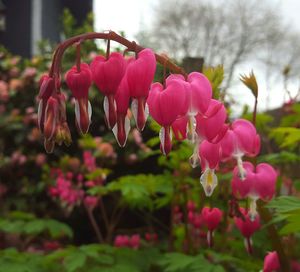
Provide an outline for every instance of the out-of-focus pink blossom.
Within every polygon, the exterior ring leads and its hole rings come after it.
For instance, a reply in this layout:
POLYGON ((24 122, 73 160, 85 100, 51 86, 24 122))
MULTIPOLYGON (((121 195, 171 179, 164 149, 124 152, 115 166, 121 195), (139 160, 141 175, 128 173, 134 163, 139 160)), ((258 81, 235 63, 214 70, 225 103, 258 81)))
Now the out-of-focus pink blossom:
MULTIPOLYGON (((265 257, 264 259, 264 263, 263 272, 270 272, 279 271, 280 267, 280 265, 278 255, 276 251, 272 251, 274 252, 269 252, 265 257)), ((295 272, 294 270, 291 271, 295 272)))
POLYGON ((38 155, 37 153, 35 160, 35 164, 40 167, 41 167, 45 164, 47 159, 45 154, 43 153, 39 153, 38 155))
POLYGON ((235 218, 235 224, 245 238, 245 245, 248 253, 252 255, 253 250, 252 247, 252 242, 251 237, 256 231, 260 229, 260 219, 259 215, 256 216, 254 220, 253 219, 249 213, 244 208, 240 208, 240 212, 241 212, 244 218, 236 217, 235 218))
POLYGON ((94 209, 97 205, 99 200, 98 197, 92 196, 87 196, 84 198, 84 202, 87 207, 91 209, 94 209))
POLYGON ((9 99, 8 85, 5 81, 1 80, 0 81, 0 101, 5 102, 7 102, 9 99))
POLYGON ((214 208, 204 207, 201 212, 201 216, 202 216, 204 222, 208 229, 207 236, 207 241, 209 246, 211 247, 213 244, 213 231, 217 228, 220 223, 222 219, 223 213, 220 209, 216 208, 214 208))

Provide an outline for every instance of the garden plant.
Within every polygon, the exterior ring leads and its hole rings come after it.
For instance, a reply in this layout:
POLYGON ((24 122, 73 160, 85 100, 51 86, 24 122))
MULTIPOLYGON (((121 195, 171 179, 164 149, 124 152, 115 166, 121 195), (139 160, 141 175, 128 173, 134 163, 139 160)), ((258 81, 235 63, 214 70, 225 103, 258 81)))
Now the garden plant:
POLYGON ((300 161, 300 105, 294 96, 276 112, 258 113, 259 87, 253 72, 241 77, 245 91, 253 94, 253 109, 245 108, 241 117, 233 118, 230 103, 225 102, 225 92, 222 88, 224 73, 222 66, 204 68, 189 73, 164 54, 158 54, 112 31, 100 33, 91 32, 90 25, 91 18, 79 29, 75 29, 73 18, 66 11, 64 24, 66 39, 54 49, 48 44, 41 44, 42 55, 24 61, 2 48, 0 58, 0 198, 2 206, 0 222, 0 271, 166 271, 170 272, 197 271, 300 271, 300 185, 298 165, 300 161), (95 39, 105 41, 105 50, 96 48, 95 39))

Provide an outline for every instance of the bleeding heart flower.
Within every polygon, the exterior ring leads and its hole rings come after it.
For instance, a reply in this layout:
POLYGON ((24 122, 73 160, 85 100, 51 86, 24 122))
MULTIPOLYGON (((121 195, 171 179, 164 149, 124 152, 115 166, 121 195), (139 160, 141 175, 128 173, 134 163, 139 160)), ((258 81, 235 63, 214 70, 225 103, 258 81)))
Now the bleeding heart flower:
MULTIPOLYGON (((115 98, 116 104, 117 122, 115 126, 114 126, 112 130, 118 143, 121 147, 125 146, 130 129, 130 121, 127 115, 128 108, 130 99, 130 92, 129 88, 126 74, 125 74, 118 88, 115 98)), ((127 65, 135 60, 133 58, 129 58, 127 61, 127 65)))
POLYGON ((220 102, 216 100, 212 99, 207 110, 206 114, 199 113, 196 117, 197 126, 196 129, 197 134, 200 139, 205 139, 212 143, 216 143, 220 141, 224 136, 228 128, 225 124, 225 122, 227 115, 224 105, 220 102))
POLYGON ((93 80, 100 91, 105 95, 104 102, 104 110, 107 122, 109 128, 112 128, 116 123, 116 116, 115 95, 117 91, 123 77, 125 73, 126 67, 126 62, 122 54, 116 52, 112 52, 109 56, 107 60, 104 56, 98 56, 93 60, 91 64, 91 68, 93 80))
POLYGON ((164 155, 167 155, 171 150, 172 142, 170 127, 175 120, 181 112, 184 105, 183 98, 185 94, 184 92, 184 88, 181 82, 177 80, 171 80, 173 81, 168 81, 165 89, 160 83, 156 83, 152 84, 150 93, 147 102, 149 106, 149 110, 153 118, 158 124, 162 126, 160 133, 161 149, 164 155))
POLYGON ((40 88, 38 98, 40 99, 38 109, 38 125, 41 132, 43 132, 44 128, 45 114, 47 102, 49 98, 55 90, 55 83, 53 78, 48 76, 49 75, 43 75, 40 80, 39 83, 40 88))
POLYGON ((240 208, 240 212, 241 212, 244 218, 236 217, 235 218, 235 224, 241 233, 245 238, 245 246, 249 254, 252 254, 253 251, 252 246, 251 236, 258 230, 260 229, 260 217, 256 216, 255 220, 252 219, 249 213, 244 208, 240 208))
POLYGON ((202 171, 203 173, 200 178, 200 182, 202 185, 204 189, 206 196, 211 196, 214 190, 218 183, 218 181, 217 177, 214 172, 219 163, 219 162, 221 158, 221 153, 220 144, 213 144, 205 140, 200 144, 198 153, 200 158, 202 171))
POLYGON ((244 155, 253 157, 259 153, 260 147, 260 138, 256 131, 256 129, 251 122, 242 119, 238 119, 232 123, 231 128, 220 142, 221 143, 223 160, 233 157, 237 160, 237 164, 239 169, 240 176, 243 181, 245 178, 245 171, 242 165, 242 158, 244 155))
POLYGON ((276 184, 277 174, 273 167, 266 163, 262 163, 257 165, 255 170, 254 166, 249 162, 243 162, 243 169, 245 169, 246 177, 242 182, 239 174, 238 167, 235 167, 233 173, 232 186, 232 190, 235 196, 243 198, 248 197, 250 198, 250 209, 249 214, 251 219, 254 220, 257 215, 256 206, 256 202, 259 198, 265 201, 269 201, 273 197, 275 193, 275 188, 276 184))
POLYGON ((134 235, 132 235, 129 241, 129 246, 134 249, 138 249, 140 245, 140 235, 136 234, 134 235))
POLYGON ((45 113, 44 130, 44 135, 45 139, 49 141, 50 140, 54 138, 58 122, 59 114, 58 102, 56 98, 50 97, 47 102, 45 113))
POLYGON ((130 92, 130 95, 133 99, 131 106, 131 108, 136 124, 137 128, 141 131, 143 130, 148 116, 148 108, 146 102, 149 92, 151 84, 154 78, 156 67, 156 59, 154 54, 152 50, 147 48, 138 53, 137 59, 128 65, 126 75, 130 92))
POLYGON ((271 252, 270 252, 265 256, 264 260, 264 263, 263 272, 270 272, 279 271, 280 267, 280 264, 277 252, 275 251, 271 252))
POLYGON ((207 237, 208 245, 211 247, 213 244, 213 232, 218 226, 222 219, 223 213, 220 209, 216 208, 214 208, 204 207, 201 212, 201 215, 204 222, 208 229, 207 237))
POLYGON ((73 95, 75 99, 75 108, 76 124, 79 132, 83 134, 87 133, 91 122, 91 118, 92 110, 90 103, 88 100, 88 92, 90 87, 92 83, 92 74, 89 66, 85 63, 81 63, 79 71, 75 65, 66 73, 65 78, 67 84, 73 95))
POLYGON ((224 136, 229 127, 224 123, 227 117, 225 108, 222 103, 221 103, 216 100, 212 99, 207 110, 205 114, 199 112, 196 117, 196 134, 198 137, 195 143, 193 154, 190 158, 191 167, 195 168, 199 162, 198 151, 200 143, 204 140, 206 140, 212 143, 218 143, 224 136))

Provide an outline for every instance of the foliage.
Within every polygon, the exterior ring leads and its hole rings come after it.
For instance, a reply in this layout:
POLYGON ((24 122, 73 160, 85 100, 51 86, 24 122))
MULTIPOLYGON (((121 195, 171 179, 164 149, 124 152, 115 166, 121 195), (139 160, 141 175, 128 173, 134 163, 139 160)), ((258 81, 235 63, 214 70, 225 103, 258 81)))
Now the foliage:
MULTIPOLYGON (((65 272, 95 271, 120 272, 149 271, 165 272, 190 271, 258 271, 262 266, 263 257, 267 251, 273 250, 265 227, 253 237, 254 245, 254 255, 250 257, 244 249, 241 235, 234 226, 234 221, 229 215, 228 200, 231 196, 230 183, 235 162, 225 161, 218 172, 219 186, 212 198, 206 199, 199 184, 200 168, 193 169, 188 162, 193 150, 189 143, 173 141, 173 148, 168 157, 162 156, 159 147, 159 125, 153 120, 148 121, 149 125, 142 134, 133 128, 125 150, 118 148, 111 133, 106 133, 100 99, 95 96, 97 90, 92 88, 91 101, 94 110, 91 128, 91 134, 75 136, 70 148, 59 147, 54 154, 46 156, 42 148, 42 137, 36 127, 37 119, 33 98, 37 95, 38 79, 48 68, 54 47, 45 41, 40 44, 42 55, 26 60, 12 55, 1 47, 0 76, 1 85, 0 100, 0 194, 1 206, 0 229, 0 271, 60 271, 65 272), (192 238, 188 236, 192 228, 188 220, 187 204, 192 201, 197 214, 204 206, 213 205, 223 210, 224 218, 214 236, 214 249, 208 249, 206 238, 207 227, 201 226, 192 238), (117 236, 138 237, 138 247, 129 246, 121 247, 116 242, 117 236), (102 236, 101 244, 95 244, 98 230, 102 236), (67 198, 69 192, 78 194, 76 200, 67 198), (174 220, 174 210, 178 210, 179 221, 174 220), (187 240, 191 247, 186 247, 187 240)), ((277 195, 267 206, 272 212, 273 217, 271 223, 280 229, 280 233, 291 245, 286 252, 290 258, 298 259, 300 205, 299 201, 300 179, 298 167, 300 161, 299 150, 299 123, 300 105, 296 102, 284 106, 284 111, 278 116, 272 112, 263 112, 256 115, 257 129, 261 135, 263 150, 256 163, 268 162, 276 166, 278 172, 277 195)), ((222 66, 204 68, 204 73, 212 83, 214 99, 221 97, 224 71, 222 66)), ((66 37, 92 30, 92 17, 81 27, 76 27, 76 23, 69 12, 65 10, 63 22, 66 37)), ((88 63, 96 51, 104 52, 91 41, 82 45, 82 59, 88 63)), ((65 53, 62 71, 74 65, 74 48, 65 53)), ((67 106, 67 118, 74 123, 74 108, 67 106)), ((252 112, 246 108, 242 117, 252 121, 252 112)), ((161 80, 163 67, 159 66, 156 79, 161 80)), ((63 81, 62 88, 71 103, 71 98, 63 81)), ((72 135, 76 135, 74 125, 71 129, 72 135)), ((245 202, 239 201, 240 206, 247 206, 245 202)))
POLYGON ((285 221, 285 225, 281 228, 280 233, 282 235, 293 234, 291 233, 296 234, 296 233, 300 234, 300 225, 299 221, 300 211, 300 199, 295 197, 289 196, 281 196, 272 200, 267 206, 275 210, 275 216, 274 216, 272 221, 275 222, 285 221))

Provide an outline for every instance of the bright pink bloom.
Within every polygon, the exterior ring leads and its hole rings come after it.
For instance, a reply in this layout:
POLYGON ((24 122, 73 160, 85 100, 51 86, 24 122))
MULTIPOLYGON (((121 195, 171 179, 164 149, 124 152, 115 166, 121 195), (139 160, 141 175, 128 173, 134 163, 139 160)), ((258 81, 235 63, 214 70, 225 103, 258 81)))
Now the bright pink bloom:
POLYGON ((132 235, 129 241, 129 246, 134 249, 138 249, 140 246, 140 235, 136 234, 134 235, 132 235))
POLYGON ((91 122, 91 118, 92 110, 90 103, 88 100, 88 92, 90 87, 92 83, 92 74, 90 68, 85 62, 80 65, 80 71, 78 71, 76 66, 74 66, 66 73, 65 78, 67 84, 72 93, 75 98, 75 108, 76 124, 78 129, 80 133, 85 134, 88 130, 91 122))
MULTIPOLYGON (((124 147, 126 143, 129 131, 130 131, 130 121, 127 115, 128 108, 130 99, 130 92, 127 79, 127 76, 125 75, 122 80, 118 88, 115 98, 116 104, 117 122, 115 126, 114 126, 112 130, 118 143, 121 147, 124 147)), ((128 64, 134 61, 134 60, 135 59, 131 58, 127 60, 127 64, 128 64)))
POLYGON ((193 72, 188 75, 187 81, 191 84, 190 85, 189 106, 190 104, 189 110, 192 115, 196 115, 199 111, 203 114, 207 111, 212 95, 212 88, 210 83, 208 79, 202 74, 198 72, 193 72))
POLYGON ((232 123, 230 131, 229 129, 224 137, 220 142, 222 149, 222 156, 224 161, 232 157, 236 159, 240 174, 242 180, 245 179, 245 171, 242 166, 242 158, 244 155, 253 157, 259 153, 260 149, 260 138, 256 131, 256 129, 251 122, 242 119, 238 119, 232 123))
POLYGON ((125 235, 117 235, 115 238, 114 242, 114 246, 117 247, 125 247, 129 245, 129 237, 125 235))
POLYGON ((200 144, 198 153, 201 161, 201 166, 203 174, 202 174, 200 178, 200 182, 202 185, 204 189, 206 196, 211 196, 214 190, 218 183, 217 177, 214 172, 219 163, 219 162, 221 158, 221 153, 220 144, 213 144, 205 140, 200 144))
POLYGON ((196 117, 197 126, 196 129, 197 134, 201 139, 205 139, 212 143, 216 143, 220 141, 224 136, 227 130, 227 125, 226 127, 225 122, 227 115, 224 105, 220 102, 216 100, 212 99, 210 102, 209 107, 205 115, 200 113, 196 117), (209 115, 210 117, 206 117, 209 115))
POLYGON ((214 208, 204 207, 201 212, 201 215, 204 222, 208 229, 207 238, 208 243, 210 247, 212 246, 213 242, 212 238, 213 236, 213 232, 218 226, 222 219, 223 213, 220 209, 216 208, 214 208))
POLYGON ((87 98, 89 89, 92 83, 92 74, 89 65, 85 63, 81 63, 80 67, 80 71, 77 70, 77 66, 73 66, 65 75, 65 79, 67 84, 73 95, 76 99, 85 98, 87 98))
POLYGON ((277 252, 275 251, 271 252, 270 252, 265 256, 264 261, 264 263, 263 272, 270 272, 279 271, 280 267, 280 264, 277 252))
POLYGON ((258 214, 255 218, 255 220, 251 217, 250 213, 245 210, 244 208, 240 208, 240 212, 243 214, 244 218, 235 217, 235 224, 245 238, 245 245, 248 253, 251 254, 253 250, 252 249, 252 244, 251 237, 254 233, 255 232, 260 229, 260 218, 258 214))
POLYGON ((158 124, 162 126, 160 133, 161 149, 164 155, 167 155, 171 150, 171 134, 170 127, 175 120, 181 112, 184 105, 183 97, 185 96, 183 84, 177 80, 171 80, 173 81, 168 81, 165 90, 160 83, 156 83, 152 84, 150 93, 147 102, 149 106, 149 110, 152 117, 158 124))
POLYGON ((173 80, 175 79, 180 81, 183 83, 185 91, 185 97, 181 98, 184 100, 184 106, 180 115, 182 116, 187 115, 189 120, 188 123, 188 138, 192 143, 196 143, 196 134, 195 130, 196 126, 196 122, 195 117, 198 113, 205 114, 208 108, 212 95, 212 90, 211 85, 208 79, 202 74, 198 72, 193 72, 188 75, 187 82, 182 75, 173 75, 169 76, 169 80, 173 80))
POLYGON ((130 95, 133 99, 131 107, 132 111, 137 127, 140 131, 144 128, 148 114, 146 102, 149 92, 151 84, 154 78, 156 67, 156 61, 155 56, 152 50, 147 48, 138 53, 137 59, 128 65, 126 75, 130 92, 130 95))
POLYGON ((115 125, 117 117, 116 116, 115 99, 115 95, 117 91, 123 77, 125 73, 126 67, 126 62, 122 54, 116 52, 112 52, 107 60, 104 56, 98 56, 93 60, 91 64, 91 68, 93 80, 100 91, 105 95, 104 102, 104 110, 106 118, 109 128, 111 128, 115 125))
POLYGON ((250 198, 250 209, 249 213, 252 219, 256 217, 257 213, 256 208, 256 200, 260 198, 265 201, 269 201, 273 197, 275 193, 277 174, 273 167, 266 163, 262 163, 257 165, 255 170, 254 166, 249 162, 245 162, 243 165, 243 169, 245 170, 246 176, 244 180, 241 180, 238 169, 236 166, 233 172, 232 186, 232 190, 235 196, 243 198, 248 197, 250 198))

